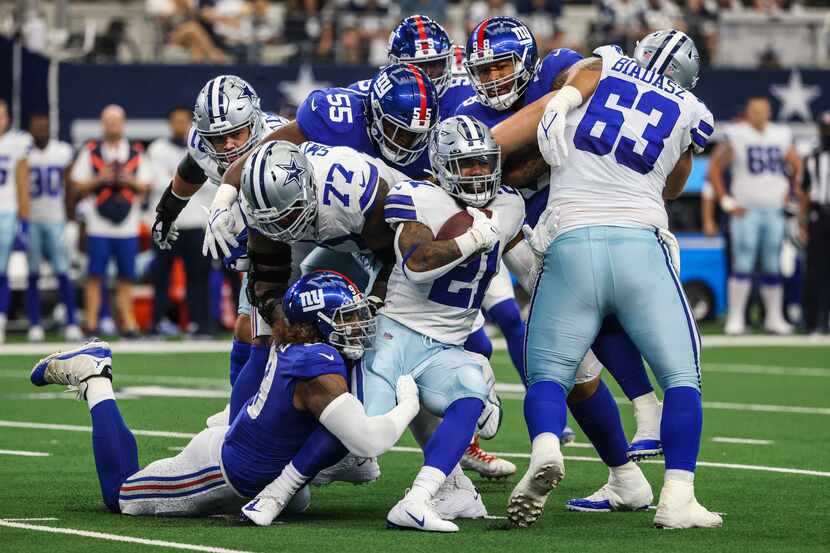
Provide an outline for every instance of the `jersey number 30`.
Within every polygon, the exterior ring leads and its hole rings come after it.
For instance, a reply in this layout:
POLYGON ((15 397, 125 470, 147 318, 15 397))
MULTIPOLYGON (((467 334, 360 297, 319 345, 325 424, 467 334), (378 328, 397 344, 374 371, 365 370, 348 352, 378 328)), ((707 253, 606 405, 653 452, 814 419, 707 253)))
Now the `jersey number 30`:
POLYGON ((618 163, 644 175, 650 172, 663 150, 665 139, 670 136, 679 118, 680 108, 676 102, 653 90, 646 92, 638 97, 639 92, 636 84, 614 77, 608 76, 600 82, 586 111, 576 130, 574 137, 574 144, 577 149, 604 156, 614 151, 615 158, 618 163), (619 135, 625 122, 625 111, 618 108, 632 109, 640 112, 653 121, 655 112, 660 118, 646 126, 642 134, 646 144, 641 153, 636 151, 636 142, 628 137, 619 135), (616 97, 616 106, 608 105, 612 96, 616 97))
POLYGON ((499 242, 490 251, 477 256, 466 263, 457 266, 434 281, 428 297, 432 301, 445 305, 465 309, 479 309, 486 291, 492 278, 498 269, 498 262, 499 242))

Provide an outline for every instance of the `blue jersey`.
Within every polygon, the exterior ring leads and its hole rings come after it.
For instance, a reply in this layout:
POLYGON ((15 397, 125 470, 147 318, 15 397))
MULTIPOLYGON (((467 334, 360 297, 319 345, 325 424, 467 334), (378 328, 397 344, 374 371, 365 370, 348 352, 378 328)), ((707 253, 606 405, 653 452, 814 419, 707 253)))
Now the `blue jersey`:
MULTIPOLYGON (((469 98, 474 96, 475 92, 470 84, 468 77, 464 76, 456 76, 451 78, 450 82, 444 93, 439 99, 439 117, 442 119, 448 117, 453 116, 460 105, 469 98)), ((368 95, 372 79, 366 79, 355 82, 348 86, 349 89, 362 94, 368 95)))
MULTIPOLYGON (((532 103, 551 91, 557 76, 582 58, 581 54, 566 48, 561 48, 552 51, 543 60, 539 69, 522 97, 509 109, 500 111, 480 103, 476 96, 471 97, 460 105, 454 115, 466 115, 476 118, 491 128, 515 113, 527 105, 532 103)), ((546 207, 549 189, 548 185, 540 189, 534 188, 525 188, 520 190, 526 201, 526 215, 528 224, 534 227, 539 217, 546 207)))
POLYGON ((348 370, 340 353, 329 345, 317 343, 273 346, 259 390, 242 408, 226 434, 222 450, 222 466, 229 481, 238 492, 248 497, 253 497, 281 473, 282 469, 290 462, 308 438, 319 426, 319 422, 311 412, 298 410, 292 405, 296 382, 310 380, 326 374, 340 375, 349 382, 348 370))
POLYGON ((430 167, 427 149, 410 165, 399 165, 384 158, 369 135, 368 107, 368 97, 365 93, 346 88, 330 88, 314 90, 299 107, 296 118, 297 124, 308 141, 316 142, 329 146, 348 146, 357 151, 382 160, 390 166, 411 178, 422 179, 428 176, 426 170, 430 167))

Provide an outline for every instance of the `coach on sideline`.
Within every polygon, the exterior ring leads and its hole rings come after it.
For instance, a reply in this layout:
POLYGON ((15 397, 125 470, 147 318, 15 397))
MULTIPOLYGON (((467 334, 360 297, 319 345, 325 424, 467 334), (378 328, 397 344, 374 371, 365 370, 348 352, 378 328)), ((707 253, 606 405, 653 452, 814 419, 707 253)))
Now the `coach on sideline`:
POLYGON ((115 258, 118 270, 118 281, 116 293, 116 306, 120 319, 121 332, 126 337, 136 336, 138 329, 132 303, 132 284, 135 278, 135 260, 138 252, 139 212, 142 199, 150 189, 153 174, 150 163, 144 159, 142 145, 129 143, 124 136, 126 117, 124 109, 112 103, 101 111, 103 139, 88 141, 81 150, 72 171, 74 186, 79 197, 88 197, 90 204, 86 212, 87 246, 89 266, 85 289, 85 310, 87 331, 92 334, 98 332, 98 319, 101 302, 101 284, 106 275, 110 258, 115 258))

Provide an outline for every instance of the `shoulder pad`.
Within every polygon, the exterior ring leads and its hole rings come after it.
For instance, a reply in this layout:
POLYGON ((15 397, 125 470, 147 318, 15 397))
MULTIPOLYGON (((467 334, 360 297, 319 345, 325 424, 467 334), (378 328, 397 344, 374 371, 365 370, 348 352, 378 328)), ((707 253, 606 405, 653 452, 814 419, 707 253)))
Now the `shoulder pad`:
POLYGON ((333 88, 313 91, 303 103, 298 110, 296 121, 306 138, 313 141, 328 143, 332 135, 344 135, 358 131, 364 117, 363 108, 363 95, 345 88, 333 88))
POLYGON ((427 181, 407 180, 395 184, 390 190, 384 202, 384 216, 386 221, 391 224, 419 220, 419 210, 428 209, 428 198, 439 188, 427 181))
POLYGON ((315 343, 313 344, 288 344, 279 346, 277 369, 286 377, 299 380, 310 380, 328 374, 339 374, 348 380, 348 375, 343 358, 337 350, 331 346, 323 343, 315 343))

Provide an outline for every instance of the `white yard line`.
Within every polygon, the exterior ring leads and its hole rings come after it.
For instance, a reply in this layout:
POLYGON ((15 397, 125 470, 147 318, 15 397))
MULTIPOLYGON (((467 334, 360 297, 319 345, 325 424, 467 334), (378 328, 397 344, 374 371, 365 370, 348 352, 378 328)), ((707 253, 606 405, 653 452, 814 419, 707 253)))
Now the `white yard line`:
MULTIPOLYGON (((227 378, 196 377, 186 376, 169 376, 128 374, 117 372, 115 378, 115 382, 119 384, 124 382, 146 384, 169 385, 197 386, 214 389, 230 390, 229 382, 227 378)), ((28 380, 30 372, 27 368, 27 370, 0 370, 0 378, 15 379, 23 379, 28 380)))
POLYGON ((0 449, 0 455, 18 456, 31 457, 47 457, 51 455, 50 453, 46 452, 32 451, 18 450, 14 450, 0 449))
POLYGON ((77 536, 102 540, 136 544, 175 549, 211 553, 251 553, 246 551, 217 547, 191 544, 133 537, 115 534, 67 528, 62 528, 29 524, 0 519, 0 526, 25 530, 77 536))
POLYGON ((720 373, 745 374, 773 376, 806 377, 830 377, 830 368, 806 367, 774 366, 763 365, 743 364, 704 363, 702 369, 702 373, 720 373))
POLYGON ((0 520, 11 522, 24 522, 45 521, 56 521, 60 519, 53 517, 35 517, 33 518, 0 518, 0 520))
MULTIPOLYGON (((23 421, 16 421, 0 420, 0 427, 51 430, 81 432, 92 432, 92 426, 73 425, 44 423, 39 423, 23 421)), ((170 432, 166 431, 140 430, 130 429, 133 434, 139 436, 160 437, 190 439, 195 437, 196 433, 170 432)))
POLYGON ((710 439, 712 442, 721 443, 737 444, 752 445, 771 445, 775 442, 771 440, 755 439, 742 438, 724 437, 714 437, 710 439))

